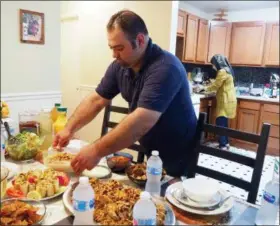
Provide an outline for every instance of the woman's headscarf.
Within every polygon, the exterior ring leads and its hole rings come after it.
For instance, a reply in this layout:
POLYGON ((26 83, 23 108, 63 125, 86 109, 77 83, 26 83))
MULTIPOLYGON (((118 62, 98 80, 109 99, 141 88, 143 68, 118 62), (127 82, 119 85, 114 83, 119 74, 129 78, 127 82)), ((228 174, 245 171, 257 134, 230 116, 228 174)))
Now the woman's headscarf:
POLYGON ((224 69, 226 72, 230 74, 234 77, 234 72, 226 57, 220 54, 218 54, 214 55, 211 59, 211 61, 210 61, 212 65, 214 65, 217 69, 218 70, 224 69))

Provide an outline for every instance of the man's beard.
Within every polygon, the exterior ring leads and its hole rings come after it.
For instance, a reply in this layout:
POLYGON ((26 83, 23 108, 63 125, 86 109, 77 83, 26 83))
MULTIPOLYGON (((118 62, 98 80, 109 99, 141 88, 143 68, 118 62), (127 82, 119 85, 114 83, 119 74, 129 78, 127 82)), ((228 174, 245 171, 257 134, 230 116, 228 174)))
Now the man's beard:
POLYGON ((120 59, 117 59, 117 61, 122 67, 126 67, 129 68, 130 66, 130 64, 120 59))

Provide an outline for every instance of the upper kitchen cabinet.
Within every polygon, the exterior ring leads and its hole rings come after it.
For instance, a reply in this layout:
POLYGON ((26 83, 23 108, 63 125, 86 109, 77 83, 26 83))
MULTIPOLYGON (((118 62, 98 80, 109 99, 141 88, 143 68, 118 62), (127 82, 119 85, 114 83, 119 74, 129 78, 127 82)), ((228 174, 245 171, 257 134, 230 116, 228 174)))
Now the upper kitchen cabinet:
POLYGON ((197 48, 196 53, 196 62, 204 63, 206 62, 208 46, 209 25, 208 21, 203 19, 199 19, 198 28, 197 48))
POLYGON ((261 66, 262 64, 264 46, 265 30, 266 27, 265 22, 237 22, 232 24, 232 35, 230 51, 230 56, 229 61, 230 59, 231 64, 240 65, 256 65, 261 66))
POLYGON ((184 11, 180 10, 179 9, 178 19, 177 32, 177 36, 182 36, 182 38, 185 34, 186 24, 186 13, 184 11))
POLYGON ((265 47, 264 64, 268 66, 279 66, 279 22, 274 22, 276 23, 267 23, 266 34, 265 43, 266 41, 265 47))
POLYGON ((199 18, 193 15, 187 13, 186 28, 185 43, 184 48, 185 46, 183 61, 191 62, 195 62, 196 56, 197 40, 198 28, 198 24, 199 18))
POLYGON ((228 59, 229 55, 229 50, 231 38, 231 32, 232 24, 228 22, 211 22, 210 26, 209 43, 208 54, 208 58, 207 60, 209 64, 211 59, 215 54, 221 54, 227 57, 228 59))

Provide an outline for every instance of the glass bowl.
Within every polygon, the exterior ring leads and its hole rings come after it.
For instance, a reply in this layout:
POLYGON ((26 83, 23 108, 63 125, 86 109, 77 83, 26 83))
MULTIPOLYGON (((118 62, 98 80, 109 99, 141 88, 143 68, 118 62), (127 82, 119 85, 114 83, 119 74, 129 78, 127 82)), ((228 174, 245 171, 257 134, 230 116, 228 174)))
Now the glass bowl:
POLYGON ((16 201, 21 201, 23 202, 31 205, 38 208, 37 212, 35 212, 39 215, 41 215, 41 217, 39 221, 33 224, 34 225, 42 225, 43 222, 46 216, 46 208, 45 204, 41 201, 29 200, 30 199, 18 198, 13 198, 11 199, 6 199, 1 201, 1 209, 2 211, 2 206, 5 205, 11 204, 15 202, 16 201))

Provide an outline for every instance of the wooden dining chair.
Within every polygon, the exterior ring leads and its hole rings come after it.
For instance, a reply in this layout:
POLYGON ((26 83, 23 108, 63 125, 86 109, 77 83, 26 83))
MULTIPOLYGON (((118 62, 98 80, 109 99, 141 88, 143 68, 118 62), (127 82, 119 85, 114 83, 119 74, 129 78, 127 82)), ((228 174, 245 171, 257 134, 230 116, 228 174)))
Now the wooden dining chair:
MULTIPOLYGON (((104 136, 109 130, 109 128, 113 128, 119 124, 116 122, 110 121, 110 113, 112 112, 116 113, 127 114, 129 113, 129 109, 124 107, 114 106, 113 107, 110 103, 105 109, 102 127, 101 136, 104 136)), ((137 158, 137 162, 133 161, 135 163, 140 163, 144 162, 145 154, 145 149, 142 145, 135 143, 129 147, 126 149, 128 149, 138 152, 137 158)))
POLYGON ((263 166, 270 130, 270 124, 265 123, 262 125, 262 129, 260 135, 235 130, 223 127, 213 125, 206 123, 206 113, 200 113, 197 126, 197 134, 195 148, 193 157, 187 174, 187 178, 191 178, 195 177, 196 173, 221 181, 230 184, 248 191, 247 201, 251 203, 255 204, 260 182, 263 166), (256 158, 253 158, 242 155, 228 151, 223 151, 217 148, 206 146, 202 140, 205 132, 211 133, 217 135, 222 135, 245 141, 253 143, 258 144, 258 150, 257 148, 256 158), (215 170, 198 165, 198 161, 200 152, 201 153, 217 157, 251 167, 253 170, 251 181, 249 182, 215 170))

